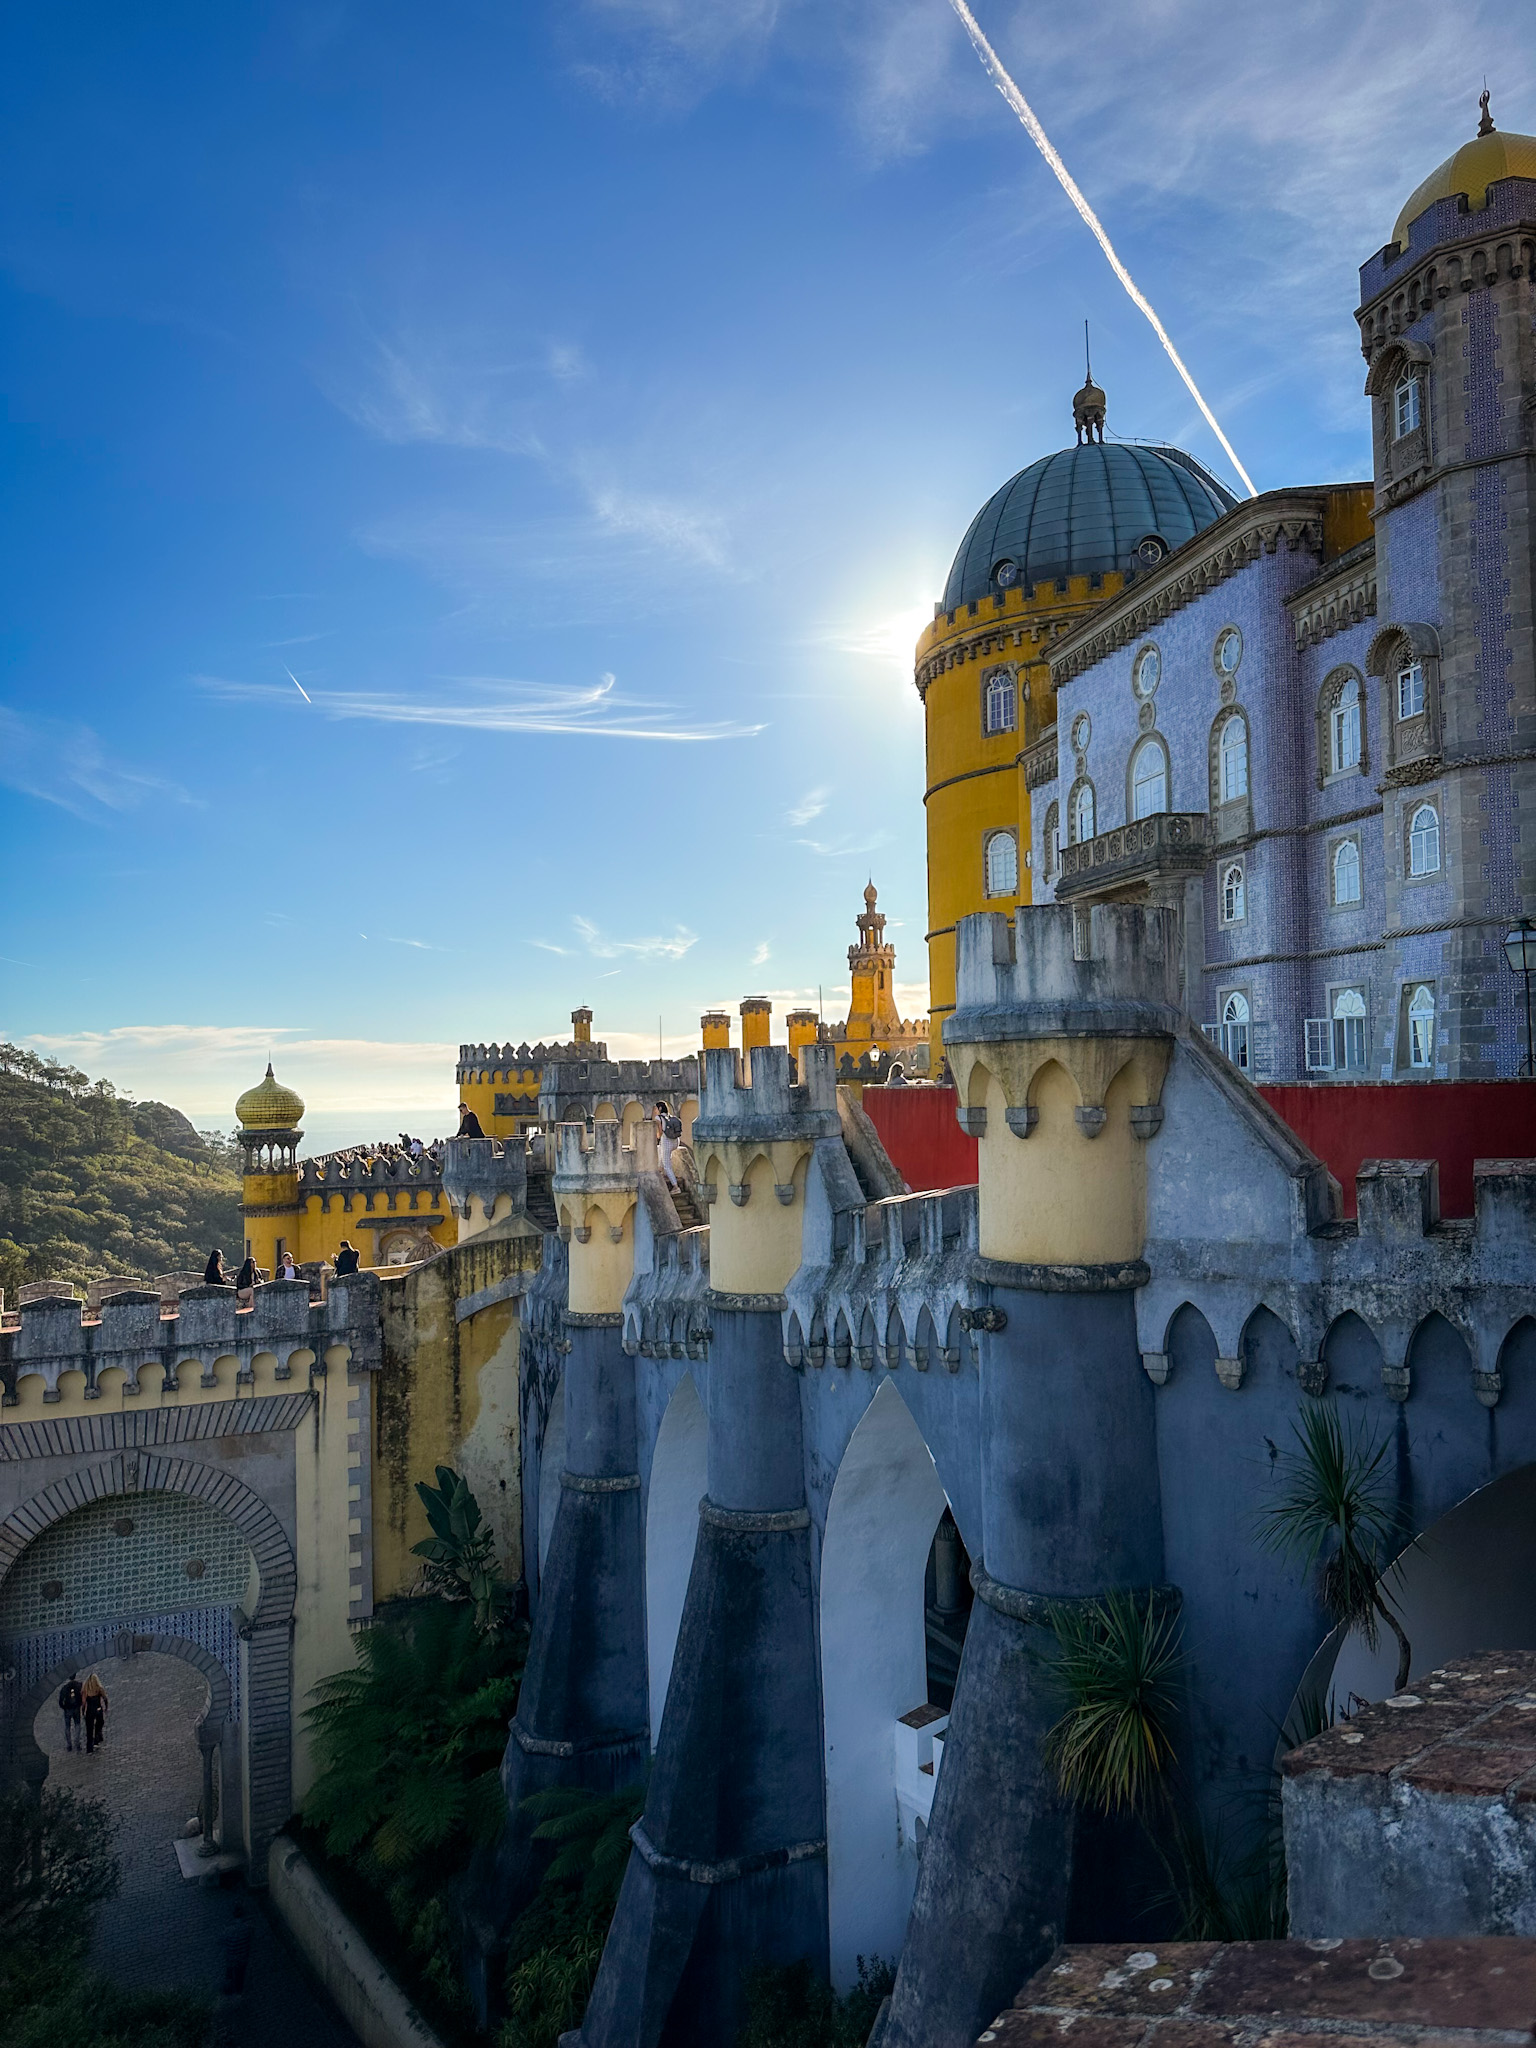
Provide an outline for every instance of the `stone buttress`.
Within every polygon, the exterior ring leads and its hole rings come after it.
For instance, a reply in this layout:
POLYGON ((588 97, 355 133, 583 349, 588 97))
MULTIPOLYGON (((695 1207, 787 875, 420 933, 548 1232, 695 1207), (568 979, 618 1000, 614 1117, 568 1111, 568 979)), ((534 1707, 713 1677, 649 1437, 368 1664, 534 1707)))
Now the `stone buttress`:
POLYGON ((1140 1364, 1132 1291, 1145 1281, 1146 1142, 1161 1122, 1160 1096, 1177 1026, 1178 963, 1173 913, 1113 903, 1085 912, 1050 906, 961 921, 957 1011, 943 1029, 965 1126, 980 1139, 977 1282, 988 1303, 971 1318, 980 1338, 983 1555, 972 1566, 976 1593, 904 1951, 882 2038, 884 2048, 962 2048, 1063 1936, 1072 1875, 1075 1825, 1042 1754, 1043 1739, 1063 1709, 1041 1678, 1047 1604, 1160 1585, 1163 1559, 1151 1386, 1140 1364))
MULTIPOLYGON (((568 1302, 563 1315, 565 1460, 522 1687, 502 1770, 509 1814, 494 1886, 477 1904, 485 1923, 474 1944, 484 1968, 501 1929, 527 1903, 551 1855, 519 1808, 533 1793, 568 1785, 607 1795, 641 1781, 649 1753, 649 1710, 644 1615, 644 1565, 637 1452, 634 1365, 622 1348, 621 1306, 633 1267, 637 1164, 616 1120, 558 1126, 552 1190, 569 1260, 568 1302)), ((474 1987, 483 2008, 495 2005, 494 1987, 481 1981, 474 1987)))
POLYGON ((578 2040, 588 2048, 634 2048, 729 2041, 740 2021, 742 1979, 755 1966, 807 1959, 822 1973, 827 1962, 827 1881, 819 1667, 799 1379, 785 1359, 781 1328, 786 1286, 800 1265, 806 1174, 816 1141, 839 1135, 831 1049, 808 1047, 800 1054, 801 1083, 793 1083, 787 1048, 754 1047, 748 1086, 730 1049, 708 1049, 702 1107, 693 1135, 704 1197, 711 1205, 707 1484, 650 1788, 593 1995, 578 2040))

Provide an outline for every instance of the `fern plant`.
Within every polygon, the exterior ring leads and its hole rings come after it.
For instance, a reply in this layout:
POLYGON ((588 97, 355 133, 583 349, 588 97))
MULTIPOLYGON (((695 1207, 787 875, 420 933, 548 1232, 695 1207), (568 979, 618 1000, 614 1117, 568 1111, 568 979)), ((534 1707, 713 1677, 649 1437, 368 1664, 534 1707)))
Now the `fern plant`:
POLYGON ((1394 1690, 1401 1692, 1409 1683, 1412 1646, 1381 1585, 1401 1526, 1385 1469, 1388 1441, 1377 1442, 1362 1423, 1346 1428, 1333 1404, 1309 1403, 1295 1427, 1298 1449, 1280 1454, 1281 1498, 1259 1518, 1260 1541, 1283 1557, 1299 1558, 1307 1575, 1316 1572, 1319 1597, 1333 1624, 1347 1630, 1358 1630, 1369 1648, 1377 1646, 1379 1622, 1384 1622, 1398 1642, 1398 1664, 1394 1690))

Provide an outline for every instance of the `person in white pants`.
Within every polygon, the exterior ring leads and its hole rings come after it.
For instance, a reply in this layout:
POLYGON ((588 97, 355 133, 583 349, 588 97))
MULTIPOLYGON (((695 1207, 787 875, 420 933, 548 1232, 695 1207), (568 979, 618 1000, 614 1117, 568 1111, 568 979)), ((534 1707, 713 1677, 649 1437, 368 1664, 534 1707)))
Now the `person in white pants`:
POLYGON ((670 1186, 675 1190, 679 1185, 672 1163, 676 1143, 681 1134, 681 1121, 672 1114, 664 1101, 658 1101, 654 1112, 662 1169, 670 1186))

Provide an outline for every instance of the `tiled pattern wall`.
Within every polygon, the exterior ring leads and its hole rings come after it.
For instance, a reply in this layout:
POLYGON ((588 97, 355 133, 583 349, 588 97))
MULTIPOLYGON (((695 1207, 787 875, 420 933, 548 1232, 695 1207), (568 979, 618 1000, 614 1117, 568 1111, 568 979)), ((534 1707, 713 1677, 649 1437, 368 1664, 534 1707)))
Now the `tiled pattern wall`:
POLYGON ((179 1494, 162 1493, 124 1496, 98 1501, 52 1526, 24 1551, 6 1579, 0 1606, 0 1637, 66 1630, 117 1617, 174 1612, 196 1598, 199 1608, 244 1605, 253 1576, 252 1556, 235 1524, 200 1500, 179 1494))

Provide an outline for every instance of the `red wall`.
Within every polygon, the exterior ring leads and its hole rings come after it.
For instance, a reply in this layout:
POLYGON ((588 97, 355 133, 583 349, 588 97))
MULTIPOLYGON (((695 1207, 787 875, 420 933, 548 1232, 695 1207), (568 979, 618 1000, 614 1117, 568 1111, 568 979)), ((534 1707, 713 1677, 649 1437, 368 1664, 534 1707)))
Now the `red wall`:
MULTIPOLYGON (((1479 1158, 1536 1157, 1536 1082, 1510 1082, 1315 1084, 1264 1087, 1259 1091, 1309 1148, 1325 1161, 1342 1186, 1345 1215, 1355 1215, 1355 1173, 1366 1159, 1436 1158, 1439 1162, 1442 1215, 1469 1218, 1473 1212, 1472 1162, 1479 1158)), ((963 1134, 955 1120, 955 1094, 952 1088, 866 1086, 861 1100, 895 1166, 914 1191, 973 1184, 977 1176, 977 1143, 963 1134)))
POLYGON ((1263 1086, 1259 1091, 1309 1148, 1325 1161, 1342 1186, 1344 1214, 1355 1215, 1355 1172, 1366 1159, 1438 1159, 1441 1213, 1449 1218, 1473 1215, 1473 1161, 1479 1158, 1536 1157, 1536 1082, 1506 1081, 1263 1086))
POLYGON ((864 1088, 861 1101, 893 1163, 914 1192, 975 1184, 978 1174, 977 1141, 961 1132, 956 1119, 956 1095, 953 1087, 872 1085, 864 1088))

